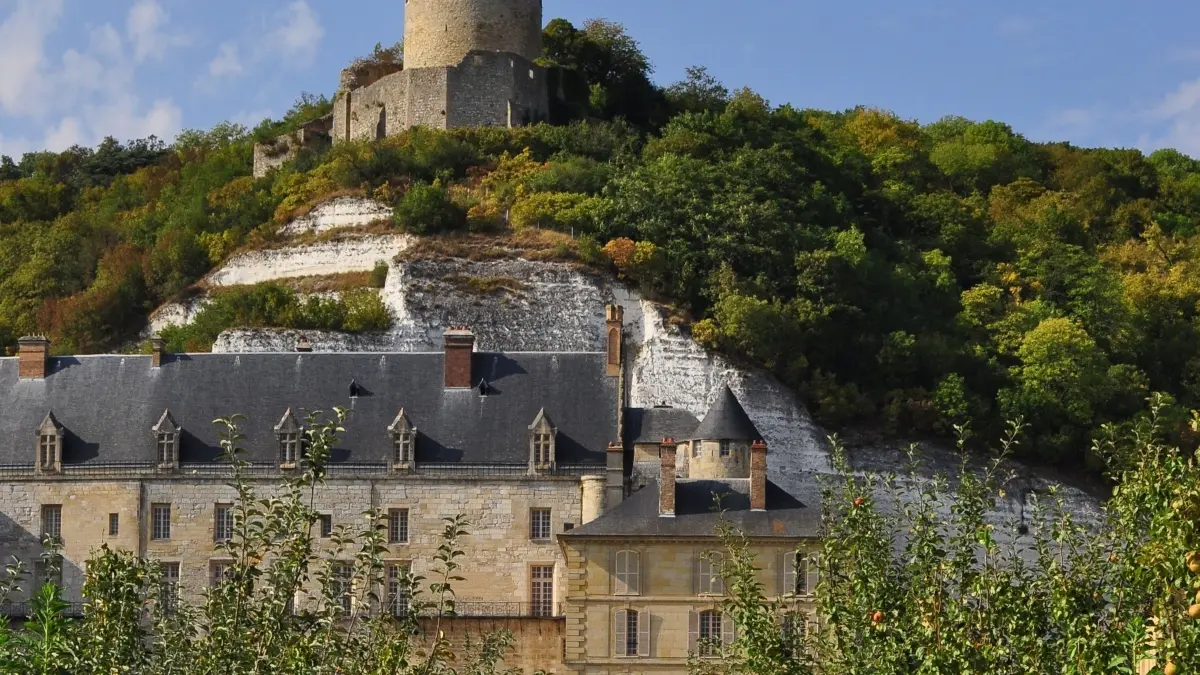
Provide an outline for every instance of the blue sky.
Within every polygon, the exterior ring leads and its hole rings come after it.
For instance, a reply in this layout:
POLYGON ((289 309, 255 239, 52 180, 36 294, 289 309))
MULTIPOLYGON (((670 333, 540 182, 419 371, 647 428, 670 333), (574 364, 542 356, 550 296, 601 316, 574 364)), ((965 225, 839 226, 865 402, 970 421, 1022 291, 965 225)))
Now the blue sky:
MULTIPOLYGON (((1004 121, 1032 139, 1151 149, 1170 146, 1200 156, 1200 3, 1186 0, 1011 0, 1001 3, 978 0, 605 0, 545 0, 547 20, 560 16, 578 22, 597 16, 624 23, 654 63, 656 80, 666 84, 681 78, 686 65, 705 65, 731 88, 750 86, 774 103, 829 109, 871 104, 926 123, 948 114, 1004 121)), ((126 139, 154 134, 169 139, 184 128, 207 128, 225 119, 248 124, 283 113, 300 92, 333 93, 341 67, 379 42, 390 44, 402 37, 402 0, 0 0, 0 155, 96 143, 107 134, 126 139)))

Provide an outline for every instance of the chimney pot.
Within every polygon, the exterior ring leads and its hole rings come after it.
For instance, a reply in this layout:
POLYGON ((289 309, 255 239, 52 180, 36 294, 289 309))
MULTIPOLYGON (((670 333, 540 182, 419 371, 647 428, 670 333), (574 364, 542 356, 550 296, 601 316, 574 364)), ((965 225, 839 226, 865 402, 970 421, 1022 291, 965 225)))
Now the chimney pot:
POLYGON ((159 335, 155 335, 150 338, 149 342, 151 347, 152 363, 152 368, 160 368, 164 357, 166 341, 159 335))
POLYGON ((766 511, 766 500, 767 446, 762 440, 757 440, 751 446, 750 473, 750 499, 752 511, 766 511))
POLYGON ((50 345, 49 339, 43 335, 21 337, 18 342, 19 348, 18 354, 19 360, 19 379, 43 379, 47 376, 50 345))
POLYGON ((664 438, 660 445, 659 513, 660 517, 675 517, 676 487, 676 442, 670 438, 664 438))
POLYGON ((444 334, 445 388, 472 388, 472 359, 475 343, 475 335, 464 326, 454 326, 444 334))

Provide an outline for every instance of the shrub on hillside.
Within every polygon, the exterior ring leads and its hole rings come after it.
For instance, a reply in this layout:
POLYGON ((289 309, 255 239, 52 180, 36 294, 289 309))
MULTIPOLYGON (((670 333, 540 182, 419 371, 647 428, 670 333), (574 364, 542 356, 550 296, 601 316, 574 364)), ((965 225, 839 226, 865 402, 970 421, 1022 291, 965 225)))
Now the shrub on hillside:
POLYGON ((438 185, 420 183, 415 185, 399 200, 394 209, 393 220, 403 231, 414 234, 433 234, 463 229, 466 224, 466 211, 452 201, 447 191, 438 185))

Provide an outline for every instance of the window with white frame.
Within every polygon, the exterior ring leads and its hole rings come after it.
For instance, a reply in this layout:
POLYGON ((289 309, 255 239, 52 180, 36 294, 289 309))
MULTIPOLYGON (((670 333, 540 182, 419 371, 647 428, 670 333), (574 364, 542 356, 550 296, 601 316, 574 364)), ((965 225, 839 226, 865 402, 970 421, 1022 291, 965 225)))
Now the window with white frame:
POLYGON ((179 597, 180 562, 164 562, 162 566, 162 573, 159 600, 163 614, 172 614, 177 610, 179 597))
POLYGON ((691 443, 691 450, 693 458, 700 458, 702 450, 702 445, 700 440, 693 440, 691 443))
POLYGON ((648 612, 626 608, 616 610, 614 614, 613 641, 615 655, 621 657, 650 657, 650 632, 651 618, 648 612))
POLYGON ((409 509, 390 509, 388 513, 388 543, 392 544, 405 543, 409 542, 409 509))
POLYGON ((721 440, 719 443, 719 457, 730 457, 732 453, 731 448, 731 444, 729 440, 721 440))
POLYGON ((158 462, 161 464, 168 464, 173 462, 173 456, 175 441, 175 433, 171 432, 163 432, 158 434, 157 447, 158 462))
POLYGON ((535 541, 550 541, 552 530, 551 523, 551 509, 543 508, 535 508, 530 510, 530 538, 535 541))
POLYGON ((553 565, 537 565, 530 568, 531 585, 531 615, 537 617, 549 617, 554 616, 554 586, 553 581, 554 569, 553 565))
POLYGON ((44 541, 48 539, 55 541, 61 540, 62 512, 62 506, 46 504, 41 507, 41 536, 44 541))
POLYGON ((57 472, 61 466, 63 429, 54 416, 52 412, 48 412, 37 432, 37 468, 44 472, 57 472))
POLYGON ((614 568, 614 578, 615 582, 614 595, 640 595, 640 552, 632 550, 622 550, 615 553, 614 568))
POLYGON ((171 508, 170 504, 152 504, 151 509, 151 539, 156 540, 165 540, 170 539, 171 533, 171 508))
POLYGON ((160 468, 176 468, 178 461, 178 455, 180 428, 173 418, 169 410, 165 410, 151 430, 155 443, 155 454, 157 462, 160 468))
POLYGON ((56 465, 56 458, 58 454, 59 436, 54 434, 42 434, 39 438, 39 454, 41 467, 45 470, 53 470, 56 465))
POLYGON ((214 540, 218 542, 229 541, 233 538, 234 518, 233 506, 226 504, 216 504, 214 510, 214 540))
POLYGON ((708 552, 700 554, 697 563, 697 576, 696 580, 697 594, 702 595, 720 595, 724 593, 724 582, 720 569, 723 556, 720 552, 708 552))
POLYGON ((407 616, 409 611, 412 587, 412 582, 410 573, 411 567, 411 562, 394 562, 387 564, 387 576, 386 580, 387 586, 386 599, 388 610, 392 616, 398 618, 407 616))
POLYGON ((691 612, 689 622, 689 651, 703 657, 714 657, 720 655, 721 646, 730 644, 733 640, 733 623, 718 610, 711 609, 698 612, 691 612))
POLYGON ((336 563, 333 567, 332 584, 331 591, 334 599, 345 613, 350 613, 352 606, 352 568, 350 564, 346 563, 336 563))
POLYGON ((392 442, 392 459, 393 465, 403 468, 410 468, 415 462, 416 427, 412 425, 405 412, 402 408, 388 429, 392 442))
POLYGON ((539 465, 546 465, 552 463, 553 453, 553 435, 548 432, 540 432, 535 435, 534 445, 535 453, 535 463, 539 465))
POLYGON ((538 413, 533 422, 529 427, 530 437, 530 461, 534 469, 552 469, 555 463, 555 436, 556 430, 543 408, 538 413))
POLYGON ((785 552, 782 567, 784 573, 780 591, 780 595, 793 594, 803 596, 811 595, 815 590, 819 580, 818 573, 817 554, 794 551, 785 552))
POLYGON ((290 408, 289 408, 274 429, 279 446, 279 460, 282 467, 287 468, 293 468, 298 465, 302 448, 303 431, 290 408))

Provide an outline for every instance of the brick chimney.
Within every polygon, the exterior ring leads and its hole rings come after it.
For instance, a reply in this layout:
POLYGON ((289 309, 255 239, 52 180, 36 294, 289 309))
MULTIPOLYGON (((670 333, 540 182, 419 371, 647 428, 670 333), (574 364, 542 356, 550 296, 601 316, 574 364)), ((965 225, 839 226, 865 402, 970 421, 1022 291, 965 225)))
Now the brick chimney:
POLYGON ((152 359, 151 364, 152 368, 160 368, 162 365, 165 349, 166 342, 161 336, 155 335, 150 338, 149 342, 151 347, 151 353, 152 359))
POLYGON ((445 368, 445 388, 472 388, 472 355, 474 350, 475 336, 466 326, 454 326, 444 334, 445 368))
POLYGON ((616 376, 620 374, 622 365, 623 323, 623 306, 614 304, 606 306, 606 376, 616 376))
POLYGON ((664 438, 660 445, 659 513, 660 517, 675 517, 676 487, 676 442, 670 438, 664 438))
POLYGON ((767 445, 761 440, 757 440, 751 446, 750 469, 750 505, 752 511, 766 511, 767 457, 767 445))
POLYGON ((18 342, 19 348, 19 379, 43 379, 47 376, 50 341, 43 335, 22 337, 18 342))

